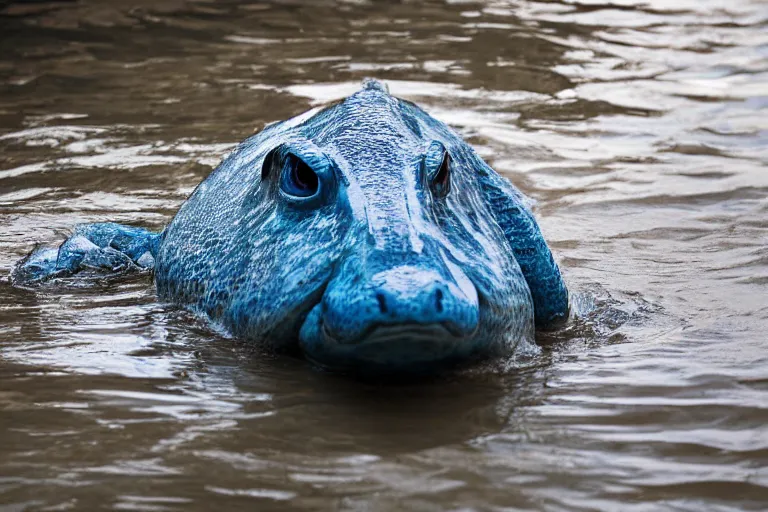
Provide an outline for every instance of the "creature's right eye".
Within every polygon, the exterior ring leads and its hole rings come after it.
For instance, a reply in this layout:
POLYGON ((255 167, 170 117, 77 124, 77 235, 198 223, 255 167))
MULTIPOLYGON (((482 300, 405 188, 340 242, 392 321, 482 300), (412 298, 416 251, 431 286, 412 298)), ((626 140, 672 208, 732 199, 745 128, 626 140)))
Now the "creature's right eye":
POLYGON ((436 197, 445 197, 450 190, 450 166, 451 162, 449 153, 445 152, 442 159, 440 166, 432 179, 432 188, 436 197))
POLYGON ((277 146, 267 153, 262 164, 260 189, 281 203, 292 208, 302 210, 319 208, 333 200, 334 195, 338 189, 336 178, 338 170, 334 162, 309 140, 294 140, 277 146))
POLYGON ((281 190, 287 195, 296 198, 302 199, 312 197, 318 193, 320 186, 320 181, 316 172, 305 162, 300 158, 288 152, 284 159, 280 181, 281 190))

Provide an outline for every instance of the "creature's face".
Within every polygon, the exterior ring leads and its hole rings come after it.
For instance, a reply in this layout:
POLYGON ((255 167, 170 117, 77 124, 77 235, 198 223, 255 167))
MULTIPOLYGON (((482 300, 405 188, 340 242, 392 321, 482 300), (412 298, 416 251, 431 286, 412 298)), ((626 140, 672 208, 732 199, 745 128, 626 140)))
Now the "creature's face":
POLYGON ((273 126, 246 142, 207 179, 183 207, 166 232, 158 258, 157 281, 160 293, 188 300, 239 335, 281 347, 297 344, 308 358, 327 367, 384 370, 413 370, 509 352, 519 342, 533 337, 533 307, 528 286, 476 178, 487 167, 457 135, 414 105, 392 97, 374 83, 339 104, 273 126))

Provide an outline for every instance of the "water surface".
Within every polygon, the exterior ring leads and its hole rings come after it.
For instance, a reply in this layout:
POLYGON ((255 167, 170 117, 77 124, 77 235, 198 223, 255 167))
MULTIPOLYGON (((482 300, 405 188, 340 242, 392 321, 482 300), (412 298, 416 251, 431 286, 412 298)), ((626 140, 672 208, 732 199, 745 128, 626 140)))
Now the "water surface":
POLYGON ((719 510, 766 510, 768 503, 768 8, 762 0, 580 0, 537 2, 217 2, 170 0, 82 1, 0 4, 0 502, 2 510, 443 510, 719 510), (569 283, 579 318, 562 331, 538 337, 545 350, 534 361, 511 362, 429 383, 387 386, 360 383, 318 372, 299 359, 266 357, 214 331, 188 313, 157 301, 148 275, 78 288, 32 292, 10 288, 5 278, 15 262, 38 243, 54 243, 79 222, 118 221, 161 230, 194 187, 238 141, 269 123, 351 93, 367 75, 384 79, 393 93, 419 103, 462 133, 492 165, 537 201, 536 214, 569 283))

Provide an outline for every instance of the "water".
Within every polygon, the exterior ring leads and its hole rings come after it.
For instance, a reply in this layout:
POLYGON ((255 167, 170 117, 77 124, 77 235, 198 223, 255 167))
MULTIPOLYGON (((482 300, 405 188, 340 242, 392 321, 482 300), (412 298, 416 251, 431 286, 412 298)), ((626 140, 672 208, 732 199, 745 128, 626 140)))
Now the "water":
POLYGON ((189 2, 180 0, 82 1, 53 3, 1 3, 0 12, 0 357, 0 509, 5 510, 329 510, 761 510, 768 508, 768 77, 768 5, 759 0, 576 0, 564 2, 189 2), (11 288, 3 276, 37 243, 59 241, 75 223, 112 220, 161 229, 192 189, 234 144, 262 126, 352 92, 366 75, 386 80, 394 93, 417 102, 458 129, 498 169, 539 202, 535 211, 569 282, 580 318, 562 331, 538 338, 546 351, 534 361, 502 364, 428 383, 377 387, 317 372, 298 359, 266 357, 213 331, 185 312, 157 301, 148 276, 78 288, 34 293, 11 288))

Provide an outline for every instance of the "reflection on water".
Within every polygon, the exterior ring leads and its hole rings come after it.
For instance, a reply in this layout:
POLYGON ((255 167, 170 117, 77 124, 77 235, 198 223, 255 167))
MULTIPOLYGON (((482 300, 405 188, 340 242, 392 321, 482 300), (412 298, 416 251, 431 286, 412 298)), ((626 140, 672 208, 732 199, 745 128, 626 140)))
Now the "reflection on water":
POLYGON ((112 220, 161 229, 185 197, 234 144, 265 124, 350 93, 366 75, 385 79, 394 93, 418 102, 457 129, 498 169, 538 201, 537 213, 574 293, 579 319, 560 332, 539 336, 546 349, 536 360, 484 368, 429 383, 386 386, 360 383, 313 371, 301 360, 268 357, 214 332, 189 314, 157 302, 148 276, 74 289, 27 292, 0 282, 0 500, 3 510, 206 510, 212 507, 317 510, 764 510, 768 504, 768 292, 768 29, 768 9, 762 0, 589 0, 526 2, 219 2, 168 0, 116 2, 0 3, 0 276, 35 244, 59 240, 75 223, 112 220))

